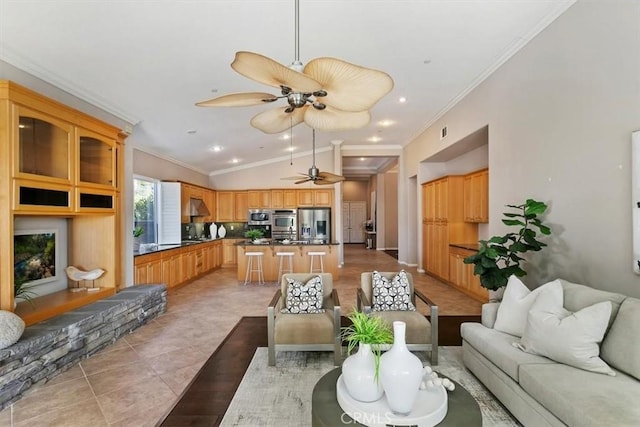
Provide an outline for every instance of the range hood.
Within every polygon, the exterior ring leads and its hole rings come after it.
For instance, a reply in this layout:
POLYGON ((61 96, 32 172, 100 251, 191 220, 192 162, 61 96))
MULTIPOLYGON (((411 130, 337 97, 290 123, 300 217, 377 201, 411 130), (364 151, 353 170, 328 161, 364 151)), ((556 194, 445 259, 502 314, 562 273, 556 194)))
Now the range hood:
POLYGON ((190 198, 189 209, 189 216, 209 216, 210 212, 202 199, 190 198))

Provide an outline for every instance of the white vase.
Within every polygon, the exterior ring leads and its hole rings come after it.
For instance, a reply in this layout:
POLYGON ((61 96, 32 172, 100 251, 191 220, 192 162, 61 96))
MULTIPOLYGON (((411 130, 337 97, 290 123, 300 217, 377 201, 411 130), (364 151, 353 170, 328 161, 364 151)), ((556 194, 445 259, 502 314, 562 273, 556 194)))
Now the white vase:
POLYGON ((216 239, 217 237, 218 229, 216 224, 215 223, 211 223, 210 227, 209 225, 210 234, 210 238, 212 239, 216 239))
POLYGON ((412 354, 408 349, 406 345, 405 338, 406 326, 405 322, 393 321, 394 337, 394 342, 392 348, 382 355, 380 363, 380 378, 386 397, 389 408, 395 415, 407 415, 411 412, 417 396, 422 379, 422 363, 419 358, 412 354))
POLYGON ((220 238, 224 238, 226 235, 226 229, 223 224, 219 227, 218 232, 218 234, 220 238))
POLYGON ((382 397, 384 392, 380 380, 375 378, 375 355, 371 349, 370 344, 366 344, 360 343, 358 352, 346 358, 342 366, 342 376, 347 390, 354 399, 364 402, 373 402, 378 400, 382 397))

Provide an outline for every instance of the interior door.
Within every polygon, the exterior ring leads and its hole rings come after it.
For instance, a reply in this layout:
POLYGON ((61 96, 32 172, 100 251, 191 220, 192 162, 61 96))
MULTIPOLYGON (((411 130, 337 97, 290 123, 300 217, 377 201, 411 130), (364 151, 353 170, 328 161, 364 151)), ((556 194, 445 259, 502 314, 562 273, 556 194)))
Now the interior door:
POLYGON ((366 220, 366 202, 362 201, 356 201, 354 202, 343 202, 342 212, 343 224, 343 235, 344 243, 365 243, 364 228, 364 223, 366 220))

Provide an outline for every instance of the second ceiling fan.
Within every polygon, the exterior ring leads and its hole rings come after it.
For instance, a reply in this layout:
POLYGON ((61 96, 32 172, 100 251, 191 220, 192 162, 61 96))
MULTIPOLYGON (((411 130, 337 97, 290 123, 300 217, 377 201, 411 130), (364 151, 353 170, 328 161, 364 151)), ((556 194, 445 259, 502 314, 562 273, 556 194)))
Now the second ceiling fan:
POLYGON ((326 57, 313 59, 304 67, 299 58, 299 0, 295 0, 295 61, 288 67, 257 53, 243 51, 237 52, 231 66, 237 72, 255 81, 280 89, 280 95, 261 92, 236 93, 222 96, 195 104, 206 107, 233 107, 259 105, 284 99, 288 102, 285 107, 279 107, 258 114, 251 119, 252 126, 268 134, 280 133, 303 122, 313 129, 329 131, 339 130, 358 129, 368 124, 371 118, 369 110, 385 95, 393 89, 394 84, 392 78, 384 72, 355 65, 339 59, 326 57))
POLYGON ((312 146, 312 167, 308 169, 308 173, 299 173, 299 176, 282 178, 284 180, 296 180, 295 184, 300 184, 311 181, 317 185, 329 185, 346 180, 343 176, 319 170, 315 163, 315 129, 313 129, 312 146))

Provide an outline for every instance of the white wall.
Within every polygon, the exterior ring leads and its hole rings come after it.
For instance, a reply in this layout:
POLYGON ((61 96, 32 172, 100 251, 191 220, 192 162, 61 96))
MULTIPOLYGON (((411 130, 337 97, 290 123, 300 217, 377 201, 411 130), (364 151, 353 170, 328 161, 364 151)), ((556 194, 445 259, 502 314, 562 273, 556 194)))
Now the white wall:
MULTIPOLYGON (((504 205, 522 202, 529 197, 547 202, 550 206, 547 218, 554 232, 547 249, 532 257, 525 280, 532 287, 558 276, 598 288, 640 297, 640 278, 631 272, 632 253, 630 196, 631 192, 630 134, 640 128, 640 30, 640 1, 579 1, 553 23, 405 149, 405 159, 426 159, 443 148, 437 132, 446 123, 452 142, 485 125, 489 125, 490 209, 489 231, 492 235, 506 232, 500 220, 504 205)), ((419 164, 406 161, 406 177, 415 174, 419 164)))

